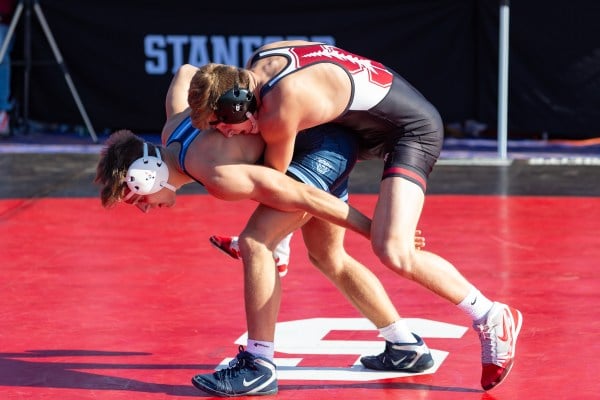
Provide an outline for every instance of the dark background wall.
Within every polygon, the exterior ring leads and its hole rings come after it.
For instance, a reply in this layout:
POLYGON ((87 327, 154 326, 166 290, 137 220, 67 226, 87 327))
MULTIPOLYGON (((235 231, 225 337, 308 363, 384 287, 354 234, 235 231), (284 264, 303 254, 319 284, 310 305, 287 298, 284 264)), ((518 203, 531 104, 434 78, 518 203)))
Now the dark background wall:
MULTIPOLYGON (((497 116, 499 2, 488 0, 426 0, 358 1, 308 0, 272 7, 235 0, 208 5, 201 1, 93 0, 41 0, 40 4, 94 127, 98 130, 131 129, 138 132, 158 132, 164 121, 164 96, 174 70, 183 63, 201 64, 211 61, 242 65, 253 50, 267 41, 298 37, 329 42, 382 62, 402 74, 438 107, 446 123, 461 122, 471 119, 483 122, 495 130, 497 116)), ((550 137, 581 138, 600 136, 600 25, 597 21, 600 11, 600 2, 593 0, 573 0, 568 3, 529 0, 512 2, 510 10, 509 97, 509 131, 511 136, 537 136, 544 132, 550 137)), ((31 119, 53 123, 81 124, 82 120, 35 15, 30 18, 32 35, 29 113, 31 119)), ((24 67, 17 61, 25 56, 25 19, 17 25, 14 50, 13 95, 23 109, 24 67)))

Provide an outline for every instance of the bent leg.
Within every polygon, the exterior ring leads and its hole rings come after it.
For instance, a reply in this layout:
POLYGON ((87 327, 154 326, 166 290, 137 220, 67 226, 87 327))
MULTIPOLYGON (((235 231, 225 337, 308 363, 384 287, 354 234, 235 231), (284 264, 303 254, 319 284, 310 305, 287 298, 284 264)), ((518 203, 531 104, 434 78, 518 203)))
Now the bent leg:
POLYGON ((381 183, 381 188, 372 223, 372 245, 375 253, 385 265, 399 274, 418 283, 456 305, 465 298, 471 289, 471 285, 450 262, 435 254, 424 250, 416 251, 414 245, 414 235, 422 210, 424 202, 424 193, 418 185, 406 179, 399 177, 385 178, 381 183))
POLYGON ((373 273, 345 252, 343 247, 344 229, 326 222, 317 219, 313 219, 303 227, 303 233, 311 261, 325 274, 357 309, 376 326, 386 341, 385 349, 381 354, 361 357, 360 361, 367 368, 379 370, 410 372, 420 372, 432 367, 434 362, 430 352, 428 348, 421 338, 410 331, 405 321, 401 319, 381 283, 373 273))
POLYGON ((239 238, 240 251, 244 265, 244 294, 248 334, 249 339, 270 342, 274 341, 275 326, 281 300, 281 290, 280 281, 273 257, 273 250, 286 235, 301 226, 310 216, 302 212, 292 213, 281 212, 263 205, 259 205, 249 220, 247 225, 239 238))
POLYGON ((355 307, 379 329, 398 321, 400 317, 380 281, 370 270, 346 253, 343 245, 345 230, 338 226, 319 219, 313 218, 302 228, 303 238, 309 253, 310 260, 344 295, 355 307))
POLYGON ((481 384, 484 390, 490 390, 502 382, 511 370, 514 360, 516 342, 522 325, 522 313, 504 304, 490 301, 465 279, 453 265, 441 257, 428 251, 413 251, 409 245, 412 241, 410 235, 414 230, 422 209, 424 194, 417 185, 402 178, 387 178, 382 181, 381 190, 372 226, 373 232, 373 247, 384 263, 399 274, 415 281, 456 305, 473 319, 473 325, 479 336, 481 344, 482 371, 481 384))

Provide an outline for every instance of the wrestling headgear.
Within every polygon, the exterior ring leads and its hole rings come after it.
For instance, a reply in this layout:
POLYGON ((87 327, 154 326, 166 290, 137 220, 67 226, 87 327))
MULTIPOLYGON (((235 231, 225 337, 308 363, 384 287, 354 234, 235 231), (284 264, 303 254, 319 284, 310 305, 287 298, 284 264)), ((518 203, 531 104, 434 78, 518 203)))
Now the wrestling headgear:
POLYGON ((248 114, 252 115, 256 111, 257 105, 256 99, 253 93, 247 89, 241 89, 237 83, 234 87, 222 94, 216 102, 216 106, 214 111, 217 118, 217 121, 210 123, 214 125, 220 122, 231 124, 235 124, 243 122, 249 118, 248 114))
POLYGON ((168 183, 169 173, 167 165, 162 161, 160 152, 157 146, 155 149, 156 156, 148 156, 148 145, 145 141, 143 144, 143 156, 134 161, 130 166, 127 172, 125 180, 130 191, 123 201, 127 201, 136 194, 143 195, 153 194, 159 191, 164 187, 175 192, 176 188, 172 185, 168 183))

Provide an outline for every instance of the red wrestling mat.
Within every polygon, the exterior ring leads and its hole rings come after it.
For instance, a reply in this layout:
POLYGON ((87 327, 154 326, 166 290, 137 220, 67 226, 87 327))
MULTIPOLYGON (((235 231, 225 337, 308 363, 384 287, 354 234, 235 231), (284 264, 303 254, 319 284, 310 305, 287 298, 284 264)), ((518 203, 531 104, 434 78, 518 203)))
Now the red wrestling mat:
MULTIPOLYGON (((196 373, 207 372, 237 353, 236 342, 245 343, 241 264, 210 248, 208 235, 237 233, 254 207, 253 203, 225 203, 204 195, 180 196, 178 205, 171 210, 158 210, 145 215, 130 207, 102 210, 97 199, 0 200, 0 264, 2 268, 0 299, 0 399, 169 399, 206 396, 191 385, 190 378, 196 373)), ((523 311, 524 325, 518 342, 516 364, 506 383, 486 394, 479 387, 480 365, 479 342, 466 317, 453 307, 412 283, 402 280, 378 265, 365 239, 348 233, 348 249, 379 275, 401 313, 434 350, 438 368, 428 374, 405 376, 369 372, 354 365, 361 353, 379 353, 384 347, 376 332, 308 262, 299 232, 293 237, 291 270, 284 280, 284 295, 276 346, 280 380, 279 399, 551 399, 597 399, 598 388, 595 365, 600 355, 597 336, 600 317, 598 280, 600 200, 596 198, 575 198, 464 196, 429 196, 421 225, 427 237, 427 248, 448 258, 490 298, 511 304, 523 311)), ((373 195, 353 196, 352 202, 369 214, 374 204, 373 195)))

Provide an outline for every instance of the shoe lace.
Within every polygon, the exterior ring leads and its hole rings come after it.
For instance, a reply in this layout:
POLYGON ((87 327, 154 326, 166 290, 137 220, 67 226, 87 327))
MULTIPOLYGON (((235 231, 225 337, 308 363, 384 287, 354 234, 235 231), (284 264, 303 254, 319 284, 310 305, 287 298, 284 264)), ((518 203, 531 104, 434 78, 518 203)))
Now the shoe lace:
POLYGON ((481 355, 482 363, 486 364, 495 362, 497 358, 496 350, 497 348, 497 337, 496 333, 495 326, 485 324, 475 325, 475 329, 479 336, 481 343, 481 355))
POLYGON ((240 345, 238 355, 231 361, 229 363, 227 368, 215 372, 215 376, 220 380, 228 379, 237 377, 242 369, 249 368, 254 369, 254 365, 248 357, 248 353, 244 351, 244 347, 240 345))

